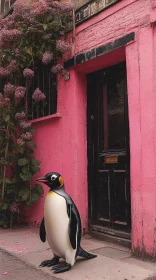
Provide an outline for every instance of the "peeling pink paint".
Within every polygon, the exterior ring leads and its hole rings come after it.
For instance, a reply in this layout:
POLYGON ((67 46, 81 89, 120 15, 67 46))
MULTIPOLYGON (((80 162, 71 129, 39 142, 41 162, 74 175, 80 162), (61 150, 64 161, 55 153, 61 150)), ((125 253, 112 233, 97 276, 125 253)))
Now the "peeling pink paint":
MULTIPOLYGON (((156 256, 156 148, 156 62, 156 32, 155 28, 156 16, 156 0, 125 0, 118 3, 82 24, 76 28, 76 38, 73 48, 73 54, 82 53, 98 46, 103 45, 127 34, 134 30, 135 34, 135 41, 129 44, 124 48, 119 49, 111 53, 96 58, 81 64, 70 70, 70 81, 61 80, 59 84, 57 116, 43 121, 33 122, 33 126, 37 131, 34 138, 38 147, 36 152, 36 156, 41 162, 41 172, 36 176, 41 176, 50 171, 56 171, 62 174, 64 178, 66 188, 76 203, 80 211, 83 227, 87 229, 88 219, 88 194, 87 171, 86 109, 86 74, 126 60, 127 66, 128 99, 130 130, 131 193, 132 215, 132 247, 133 251, 138 250, 143 251, 151 256, 156 256)), ((30 222, 40 222, 43 214, 44 201, 48 188, 44 186, 45 193, 43 198, 35 205, 31 209, 27 209, 26 213, 30 222)))

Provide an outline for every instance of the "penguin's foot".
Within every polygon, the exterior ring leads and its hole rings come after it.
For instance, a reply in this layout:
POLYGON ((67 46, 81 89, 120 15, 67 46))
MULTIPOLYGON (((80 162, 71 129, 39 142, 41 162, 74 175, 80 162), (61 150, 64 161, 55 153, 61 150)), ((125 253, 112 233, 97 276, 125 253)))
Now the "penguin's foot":
POLYGON ((72 265, 66 263, 62 266, 55 266, 51 269, 54 270, 54 274, 62 273, 67 271, 70 270, 71 266, 72 265))
POLYGON ((98 256, 87 252, 80 247, 79 254, 77 255, 86 259, 90 259, 95 258, 98 256))
POLYGON ((55 265, 59 263, 59 257, 55 257, 51 260, 47 260, 43 261, 40 265, 40 267, 47 267, 45 266, 49 267, 55 265))

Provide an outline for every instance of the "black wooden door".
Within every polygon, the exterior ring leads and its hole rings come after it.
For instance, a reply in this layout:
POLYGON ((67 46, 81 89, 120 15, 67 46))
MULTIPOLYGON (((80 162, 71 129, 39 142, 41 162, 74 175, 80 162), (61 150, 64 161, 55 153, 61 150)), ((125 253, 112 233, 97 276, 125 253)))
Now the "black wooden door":
POLYGON ((88 108, 87 112, 88 118, 88 169, 89 191, 89 214, 91 225, 106 227, 117 230, 121 230, 130 231, 131 224, 130 211, 130 179, 129 134, 127 96, 126 73, 126 66, 124 62, 122 64, 107 68, 102 71, 88 75, 88 91, 87 95, 88 101, 88 108))

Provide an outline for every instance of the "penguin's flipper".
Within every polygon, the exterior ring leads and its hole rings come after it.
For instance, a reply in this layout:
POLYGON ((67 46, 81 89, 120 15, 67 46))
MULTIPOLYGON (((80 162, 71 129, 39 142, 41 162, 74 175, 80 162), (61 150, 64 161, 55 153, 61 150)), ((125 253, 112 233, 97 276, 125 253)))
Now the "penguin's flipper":
POLYGON ((73 209, 72 205, 70 205, 72 204, 68 205, 68 209, 67 210, 70 221, 69 219, 69 231, 68 229, 69 233, 70 242, 72 246, 72 247, 75 251, 77 243, 77 230, 78 224, 75 212, 73 209))
POLYGON ((98 256, 87 252, 83 249, 80 247, 79 250, 78 256, 82 257, 86 259, 91 259, 96 257, 98 256))
POLYGON ((40 226, 40 238, 42 242, 45 242, 46 240, 46 233, 45 229, 44 218, 43 218, 41 223, 40 226))

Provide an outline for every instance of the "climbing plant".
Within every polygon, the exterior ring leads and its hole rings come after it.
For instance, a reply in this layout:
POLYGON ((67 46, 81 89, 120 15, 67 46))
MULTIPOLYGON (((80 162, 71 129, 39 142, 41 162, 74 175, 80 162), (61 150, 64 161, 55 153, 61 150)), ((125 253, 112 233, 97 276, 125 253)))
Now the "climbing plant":
POLYGON ((51 63, 51 71, 53 75, 66 73, 61 62, 64 53, 70 54, 70 45, 64 41, 64 36, 72 7, 70 3, 50 0, 37 0, 30 2, 22 0, 17 0, 14 5, 13 13, 0 20, 0 198, 0 226, 6 228, 15 224, 19 221, 24 206, 30 206, 37 201, 43 193, 42 187, 38 184, 32 185, 31 181, 34 174, 39 171, 40 162, 34 157, 34 151, 36 144, 32 141, 32 137, 35 132, 31 127, 31 123, 29 119, 28 97, 32 96, 32 104, 45 102, 47 96, 37 87, 34 92, 31 92, 31 86, 34 76, 34 70, 40 60, 45 65, 51 63))

